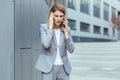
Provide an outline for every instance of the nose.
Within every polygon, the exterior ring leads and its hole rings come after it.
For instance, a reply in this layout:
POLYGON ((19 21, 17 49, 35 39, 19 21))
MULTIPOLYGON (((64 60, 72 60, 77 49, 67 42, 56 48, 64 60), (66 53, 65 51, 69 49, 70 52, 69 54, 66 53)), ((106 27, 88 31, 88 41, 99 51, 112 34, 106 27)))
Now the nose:
POLYGON ((62 18, 58 17, 57 16, 57 20, 60 20, 62 18))

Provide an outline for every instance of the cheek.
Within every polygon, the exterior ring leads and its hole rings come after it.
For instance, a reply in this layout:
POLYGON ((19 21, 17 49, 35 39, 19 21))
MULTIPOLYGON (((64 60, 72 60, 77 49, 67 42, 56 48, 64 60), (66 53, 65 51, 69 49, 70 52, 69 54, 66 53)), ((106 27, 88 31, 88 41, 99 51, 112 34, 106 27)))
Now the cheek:
POLYGON ((56 21, 53 17, 53 21, 55 24, 56 21))
POLYGON ((54 16, 53 20, 56 21, 56 18, 54 16))

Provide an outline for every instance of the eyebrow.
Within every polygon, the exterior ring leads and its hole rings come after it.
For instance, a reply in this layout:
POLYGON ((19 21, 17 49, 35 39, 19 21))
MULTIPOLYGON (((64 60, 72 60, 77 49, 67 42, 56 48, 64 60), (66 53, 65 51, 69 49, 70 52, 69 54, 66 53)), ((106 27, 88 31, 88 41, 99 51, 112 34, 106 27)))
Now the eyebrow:
POLYGON ((54 16, 65 16, 63 15, 59 15, 55 14, 54 16))

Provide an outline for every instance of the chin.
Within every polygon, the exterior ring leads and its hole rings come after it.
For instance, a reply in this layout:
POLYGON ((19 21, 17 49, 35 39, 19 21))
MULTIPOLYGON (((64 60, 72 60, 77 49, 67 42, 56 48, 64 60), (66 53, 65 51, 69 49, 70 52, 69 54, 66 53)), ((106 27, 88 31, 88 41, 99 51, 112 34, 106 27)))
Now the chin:
POLYGON ((58 26, 60 26, 60 24, 55 24, 58 26))
POLYGON ((57 23, 54 25, 59 26, 61 25, 61 23, 57 23))

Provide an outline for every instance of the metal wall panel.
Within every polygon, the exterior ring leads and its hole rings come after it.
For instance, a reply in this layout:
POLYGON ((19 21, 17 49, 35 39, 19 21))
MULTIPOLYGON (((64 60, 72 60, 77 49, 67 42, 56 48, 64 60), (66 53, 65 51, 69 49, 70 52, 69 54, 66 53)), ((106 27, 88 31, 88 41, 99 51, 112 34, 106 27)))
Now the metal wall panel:
POLYGON ((15 80, 40 80, 40 72, 36 70, 35 71, 34 65, 36 61, 38 56, 40 53, 40 45, 39 28, 41 23, 46 23, 47 19, 47 15, 49 10, 49 8, 45 2, 44 0, 16 0, 15 3, 15 80))

